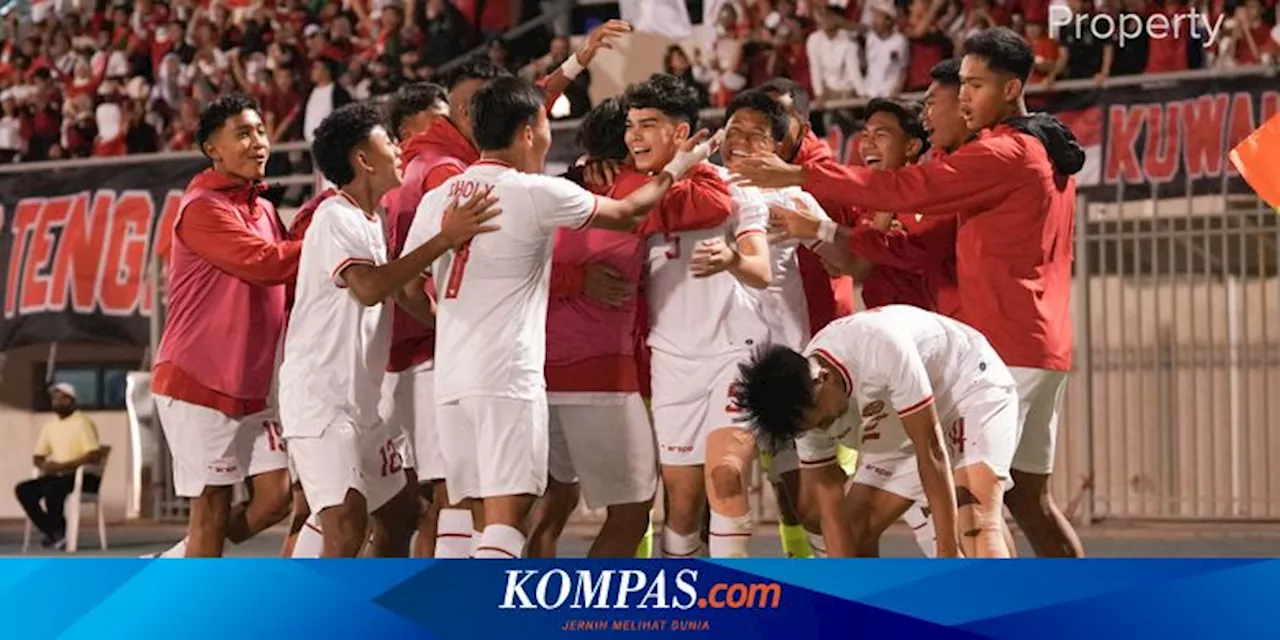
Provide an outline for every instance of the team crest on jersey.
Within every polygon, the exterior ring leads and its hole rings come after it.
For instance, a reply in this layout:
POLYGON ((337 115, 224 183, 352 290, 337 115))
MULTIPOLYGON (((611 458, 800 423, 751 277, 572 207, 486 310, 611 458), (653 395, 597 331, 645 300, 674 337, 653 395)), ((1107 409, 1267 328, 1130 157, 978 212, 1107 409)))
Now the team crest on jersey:
POLYGON ((874 417, 882 413, 885 407, 885 403, 880 400, 873 400, 862 408, 861 415, 866 418, 874 417))

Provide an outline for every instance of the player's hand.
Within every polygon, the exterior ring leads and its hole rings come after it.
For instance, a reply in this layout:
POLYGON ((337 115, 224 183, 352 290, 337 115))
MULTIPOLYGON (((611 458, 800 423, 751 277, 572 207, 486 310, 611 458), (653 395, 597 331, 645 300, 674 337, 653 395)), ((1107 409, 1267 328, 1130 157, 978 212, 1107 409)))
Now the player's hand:
POLYGON ((456 197, 445 212, 440 233, 449 243, 452 248, 457 249, 478 234, 489 233, 500 229, 499 225, 486 225, 485 223, 501 213, 501 209, 496 207, 497 197, 491 194, 492 186, 478 191, 465 201, 460 203, 456 197))
POLYGON ((872 228, 884 231, 888 231, 892 229, 893 225, 896 221, 894 213, 881 212, 874 215, 870 221, 870 225, 872 228))
POLYGON ((612 186, 621 170, 623 163, 615 160, 604 160, 588 159, 583 167, 583 173, 587 186, 596 188, 612 186))
POLYGON ((736 160, 734 172, 731 178, 732 182, 737 185, 771 189, 778 189, 793 186, 801 186, 806 180, 805 170, 800 166, 789 164, 774 154, 742 158, 736 160))
POLYGON ((695 245, 690 260, 690 272, 696 278, 703 278, 711 276, 731 268, 740 261, 740 255, 721 238, 710 238, 699 242, 695 245))
POLYGON ((589 34, 584 44, 576 53, 579 63, 585 67, 589 65, 600 50, 605 49, 613 49, 617 41, 624 35, 632 31, 631 25, 627 22, 615 19, 609 21, 597 28, 589 34))
POLYGON ((685 141, 677 151, 674 158, 664 167, 663 171, 670 174, 675 181, 682 179, 692 168, 716 153, 723 141, 725 133, 722 129, 713 135, 707 129, 702 129, 685 141))
POLYGON ((817 239, 821 219, 812 211, 804 201, 800 200, 794 202, 796 208, 791 208, 774 205, 770 207, 770 231, 771 237, 783 240, 788 239, 794 239, 802 241, 809 241, 817 239))
POLYGON ((606 305, 615 307, 619 306, 631 298, 635 292, 634 285, 625 280, 621 273, 612 267, 602 263, 590 263, 584 269, 583 293, 586 297, 606 305))

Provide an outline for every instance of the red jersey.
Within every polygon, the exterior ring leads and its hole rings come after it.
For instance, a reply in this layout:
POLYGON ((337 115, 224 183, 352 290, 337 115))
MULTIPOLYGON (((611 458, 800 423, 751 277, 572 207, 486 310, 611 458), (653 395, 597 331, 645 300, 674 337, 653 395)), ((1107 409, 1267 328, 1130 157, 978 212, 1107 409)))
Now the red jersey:
POLYGON ((1072 330, 1070 305, 1075 203, 1075 174, 1083 164, 1083 154, 1066 128, 1049 116, 1026 119, 1040 128, 1034 136, 1006 123, 985 131, 952 154, 933 161, 886 172, 850 167, 810 169, 804 188, 816 196, 859 206, 921 213, 926 216, 958 216, 956 256, 962 319, 983 333, 1009 366, 1069 371, 1072 360, 1072 330))

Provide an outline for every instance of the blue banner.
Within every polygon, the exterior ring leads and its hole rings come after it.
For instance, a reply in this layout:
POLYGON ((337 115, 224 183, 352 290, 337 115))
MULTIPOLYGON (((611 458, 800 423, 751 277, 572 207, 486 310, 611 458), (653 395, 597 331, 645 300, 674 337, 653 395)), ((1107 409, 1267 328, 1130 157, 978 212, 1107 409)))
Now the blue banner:
POLYGON ((530 639, 619 632, 723 638, 962 638, 1098 640, 1102 638, 1274 637, 1278 626, 1271 608, 1280 589, 1280 560, 1164 560, 974 561, 906 560, 590 561, 268 560, 61 560, 13 559, 0 562, 0 638, 165 638, 229 640, 347 638, 530 639))

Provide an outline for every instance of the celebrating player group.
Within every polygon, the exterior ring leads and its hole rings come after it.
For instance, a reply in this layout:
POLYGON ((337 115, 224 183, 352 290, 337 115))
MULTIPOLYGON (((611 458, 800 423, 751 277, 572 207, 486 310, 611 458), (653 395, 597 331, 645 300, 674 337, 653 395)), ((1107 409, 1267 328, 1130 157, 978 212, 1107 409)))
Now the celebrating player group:
POLYGON ((1052 116, 1026 113, 1022 93, 1034 56, 1020 36, 1002 27, 982 31, 966 40, 962 58, 938 64, 924 102, 876 99, 868 105, 859 149, 865 166, 844 166, 809 129, 809 97, 793 82, 780 78, 735 96, 718 133, 701 128, 696 91, 673 76, 657 74, 593 108, 577 130, 582 159, 562 177, 544 175, 551 134, 546 108, 584 68, 631 30, 615 20, 595 30, 575 56, 536 86, 484 61, 466 61, 431 84, 407 85, 383 105, 356 102, 333 111, 317 129, 311 156, 330 187, 308 202, 286 228, 261 190, 270 148, 258 106, 244 95, 226 95, 203 107, 197 141, 214 166, 192 179, 179 208, 168 270, 170 304, 152 383, 180 495, 192 499, 188 536, 162 556, 211 557, 288 518, 287 557, 549 558, 579 501, 608 514, 588 553, 592 557, 648 557, 653 516, 660 517, 660 556, 746 557, 754 529, 748 491, 754 465, 762 464, 779 503, 782 550, 788 557, 875 557, 885 529, 903 519, 928 557, 1010 557, 1015 551, 1005 509, 1039 556, 1082 557, 1080 542, 1048 493, 1059 414, 1071 360, 1070 292, 1076 174, 1085 157, 1069 131, 1052 116), (852 282, 860 284, 864 311, 854 311, 852 282), (249 500, 235 504, 233 487, 247 485, 249 500))

